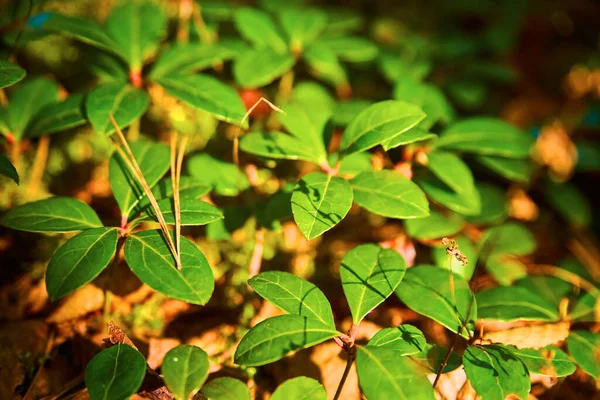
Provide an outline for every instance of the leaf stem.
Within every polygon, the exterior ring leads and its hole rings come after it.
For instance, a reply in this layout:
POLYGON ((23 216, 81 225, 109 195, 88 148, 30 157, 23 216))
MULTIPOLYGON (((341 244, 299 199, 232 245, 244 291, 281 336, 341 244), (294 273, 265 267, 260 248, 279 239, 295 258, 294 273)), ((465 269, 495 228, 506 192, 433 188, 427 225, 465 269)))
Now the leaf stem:
POLYGON ((353 363, 356 357, 356 346, 347 344, 346 343, 345 348, 347 355, 347 361, 345 369, 337 389, 335 394, 333 400, 338 400, 341 394, 344 385, 346 381, 350 371, 353 363))
POLYGON ((165 239, 176 261, 176 266, 178 270, 181 269, 181 265, 178 261, 176 248, 168 229, 163 215, 151 190, 131 150, 123 133, 112 115, 109 115, 109 119, 115 128, 122 143, 127 153, 126 155, 121 147, 117 145, 116 148, 134 175, 138 180, 142 187, 152 206, 165 237, 165 239))
POLYGON ((112 299, 112 293, 111 286, 112 278, 114 271, 120 260, 120 254, 122 249, 125 242, 124 238, 120 237, 118 240, 115 254, 113 259, 109 265, 107 270, 108 275, 106 283, 104 285, 104 293, 105 297, 103 315, 104 322, 108 324, 110 317, 110 311, 112 299))

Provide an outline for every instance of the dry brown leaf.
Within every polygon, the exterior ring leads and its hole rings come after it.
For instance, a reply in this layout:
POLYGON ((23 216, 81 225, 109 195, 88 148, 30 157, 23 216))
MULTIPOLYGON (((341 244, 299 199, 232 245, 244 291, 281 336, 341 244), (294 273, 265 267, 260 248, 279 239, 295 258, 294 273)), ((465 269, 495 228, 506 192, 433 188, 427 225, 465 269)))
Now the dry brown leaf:
POLYGON ((108 324, 108 331, 109 335, 107 339, 108 342, 113 345, 119 343, 127 344, 133 347, 137 350, 137 348, 131 340, 122 329, 111 321, 108 324))
POLYGON ((12 320, 22 319, 25 315, 38 313, 45 307, 48 302, 48 297, 44 280, 37 280, 30 274, 20 276, 15 282, 10 282, 0 288, 0 318, 12 320))
POLYGON ((557 323, 552 323, 537 325, 533 325, 518 327, 506 330, 485 333, 481 338, 482 343, 499 343, 513 345, 518 348, 534 348, 536 349, 565 340, 569 334, 570 328, 570 321, 562 321, 557 323))
POLYGON ((87 285, 71 294, 63 301, 59 305, 50 315, 47 319, 48 322, 57 323, 75 319, 82 317, 91 312, 102 309, 104 302, 104 294, 101 289, 92 284, 87 285))

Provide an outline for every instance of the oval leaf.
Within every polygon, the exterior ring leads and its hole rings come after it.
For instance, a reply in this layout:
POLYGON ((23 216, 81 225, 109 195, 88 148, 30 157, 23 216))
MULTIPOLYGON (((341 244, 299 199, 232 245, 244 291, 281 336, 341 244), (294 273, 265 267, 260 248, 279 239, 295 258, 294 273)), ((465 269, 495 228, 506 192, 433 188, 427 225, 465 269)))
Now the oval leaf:
POLYGON ((240 148, 245 152, 267 158, 276 159, 302 160, 314 163, 319 165, 320 159, 313 149, 309 148, 304 142, 293 136, 278 132, 253 132, 243 136, 240 142, 240 148))
POLYGON ((17 139, 21 139, 27 126, 34 121, 34 118, 38 112, 48 105, 56 103, 58 96, 58 87, 56 83, 44 77, 33 77, 26 80, 18 86, 12 91, 7 112, 7 123, 12 134, 17 139))
POLYGON ((540 349, 527 348, 522 350, 510 346, 510 351, 522 361, 526 365, 529 372, 554 377, 561 377, 570 375, 575 372, 576 366, 566 353, 554 346, 549 345, 540 349))
POLYGON ((427 344, 424 334, 417 328, 408 324, 404 324, 397 327, 387 328, 382 329, 375 334, 368 343, 368 347, 382 347, 392 349, 400 356, 417 354, 425 350, 427 344))
POLYGON ((188 162, 188 170, 193 177, 206 184, 214 188, 215 192, 222 196, 236 196, 239 192, 248 188, 249 184, 247 176, 234 164, 220 160, 206 153, 193 155, 188 162))
POLYGON ((259 10, 245 7, 240 9, 235 12, 234 17, 235 26, 243 37, 253 43, 256 47, 261 48, 268 47, 280 53, 287 51, 287 45, 281 34, 267 13, 259 10))
POLYGON ((522 183, 527 183, 529 182, 534 171, 534 166, 530 159, 517 159, 494 156, 483 155, 479 155, 475 158, 478 162, 493 172, 511 181, 522 183))
POLYGON ((272 395, 271 400, 327 400, 327 393, 325 389, 317 380, 304 376, 300 376, 286 381, 278 387, 272 395))
MULTIPOLYGON (((216 207, 206 202, 192 198, 182 197, 180 200, 180 218, 181 226, 196 226, 208 224, 223 218, 223 213, 216 207)), ((166 198, 157 202, 160 209, 167 224, 175 224, 175 210, 173 198, 166 198)), ((153 209, 150 205, 145 211, 147 215, 138 220, 138 222, 149 221, 158 221, 153 209)))
POLYGON ((570 354, 580 368, 596 380, 600 378, 600 334, 587 331, 575 330, 570 333, 567 342, 567 347, 570 354))
POLYGON ((380 246, 372 244, 364 244, 354 248, 345 255, 341 263, 340 273, 343 289, 353 317, 353 323, 357 326, 366 315, 391 295, 396 289, 400 283, 406 270, 406 264, 404 259, 397 251, 390 249, 385 249, 380 246))
POLYGON ((164 357, 161 369, 166 384, 170 392, 178 399, 189 399, 190 395, 198 391, 208 377, 209 367, 209 362, 207 353, 200 348, 192 345, 180 345, 168 351, 164 357))
POLYGON ((446 216, 438 212, 432 211, 429 216, 422 218, 410 219, 404 222, 407 232, 412 238, 424 240, 437 239, 447 236, 451 236, 461 231, 465 224, 464 220, 456 214, 452 213, 446 216))
POLYGON ((52 257, 48 265, 46 273, 46 287, 51 300, 55 300, 64 296, 92 281, 108 266, 115 253, 119 235, 117 228, 95 228, 86 230, 70 239, 59 248, 52 257))
POLYGON ((64 101, 54 104, 48 105, 35 115, 35 118, 27 127, 23 137, 36 137, 50 134, 79 126, 85 124, 86 120, 83 114, 82 107, 83 99, 82 95, 75 94, 70 96, 64 101))
POLYGON ((418 171, 414 178, 415 182, 422 188, 424 192, 436 202, 455 212, 465 215, 478 215, 481 211, 481 198, 478 190, 474 185, 468 186, 462 192, 457 192, 450 187, 438 178, 432 173, 428 171, 418 171))
POLYGON ((234 57, 235 53, 229 49, 218 44, 210 44, 212 45, 192 43, 193 44, 178 44, 161 52, 151 71, 150 76, 153 80, 163 77, 168 76, 173 73, 190 73, 214 66, 224 61, 234 57))
POLYGON ((8 177, 18 184, 20 183, 20 179, 18 173, 16 169, 6 156, 2 154, 0 154, 0 174, 1 174, 8 177))
POLYGON ((202 387, 201 392, 208 400, 250 400, 250 393, 246 385, 242 382, 236 379, 228 377, 220 377, 222 378, 217 378, 210 381, 202 387))
POLYGON ((523 287, 510 286, 512 287, 498 287, 481 291, 477 293, 476 297, 478 306, 478 316, 482 319, 504 321, 528 320, 549 321, 555 321, 559 320, 559 315, 556 306, 535 293, 530 291, 523 287))
POLYGON ((184 237, 181 237, 181 270, 177 270, 175 260, 160 230, 147 230, 129 236, 125 245, 125 259, 131 270, 145 283, 152 288, 170 297, 196 304, 204 305, 211 297, 214 287, 214 280, 212 272, 207 260, 195 244, 184 237))

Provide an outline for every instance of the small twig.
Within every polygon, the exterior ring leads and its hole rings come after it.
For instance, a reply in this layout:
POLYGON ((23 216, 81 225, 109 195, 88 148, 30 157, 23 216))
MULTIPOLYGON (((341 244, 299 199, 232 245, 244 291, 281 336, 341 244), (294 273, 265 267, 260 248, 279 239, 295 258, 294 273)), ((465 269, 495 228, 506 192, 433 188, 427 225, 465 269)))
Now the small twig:
POLYGON ((181 239, 181 215, 180 192, 180 181, 182 169, 182 165, 186 147, 188 140, 188 136, 184 135, 179 145, 179 152, 177 156, 176 169, 174 186, 174 195, 175 217, 176 228, 175 229, 176 245, 177 255, 179 260, 179 264, 181 264, 181 249, 180 245, 181 239))
POLYGON ((345 349, 347 353, 347 361, 345 369, 337 389, 335 394, 333 400, 338 400, 341 394, 343 387, 351 369, 353 363, 356 357, 356 346, 352 345, 345 345, 345 349))
POLYGON ((550 265, 540 264, 534 264, 530 265, 527 265, 527 269, 528 273, 536 275, 550 275, 569 283, 574 286, 583 289, 598 299, 600 299, 600 290, 592 283, 586 280, 580 276, 565 269, 550 265))
POLYGON ((123 133, 112 115, 109 115, 109 118, 116 130, 125 150, 127 151, 127 156, 119 146, 115 146, 121 155, 126 164, 134 175, 138 180, 142 187, 152 206, 162 230, 166 238, 167 243, 176 261, 176 265, 177 269, 181 269, 181 265, 177 261, 177 252, 173 240, 167 227, 166 221, 148 184, 144 177, 142 172, 131 150, 123 133))
MULTIPOLYGON (((435 389, 440 377, 443 372, 443 371, 446 366, 451 355, 451 354, 458 343, 458 338, 459 340, 460 335, 458 332, 455 336, 454 341, 450 348, 449 348, 439 369, 436 375, 436 377, 433 383, 433 388, 435 389)), ((460 329, 462 330, 462 326, 460 329)))
POLYGON ((177 175, 177 153, 178 139, 179 135, 178 132, 173 131, 171 134, 170 151, 170 162, 171 180, 174 200, 175 218, 176 223, 175 236, 175 246, 176 252, 175 256, 177 264, 180 265, 181 261, 180 258, 179 233, 177 228, 178 204, 177 175))
POLYGON ((40 137, 36 154, 33 165, 31 174, 28 185, 28 193, 30 197, 34 197, 39 189, 40 185, 46 165, 48 156, 50 139, 51 138, 47 135, 40 137))

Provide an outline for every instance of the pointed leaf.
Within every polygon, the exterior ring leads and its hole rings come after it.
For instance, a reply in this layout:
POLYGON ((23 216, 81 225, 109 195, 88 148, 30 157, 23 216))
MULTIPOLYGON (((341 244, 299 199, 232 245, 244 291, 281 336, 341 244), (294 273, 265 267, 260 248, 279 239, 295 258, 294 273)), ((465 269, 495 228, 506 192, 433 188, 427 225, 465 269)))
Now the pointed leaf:
MULTIPOLYGON (((195 177, 187 176, 181 176, 179 190, 181 199, 182 198, 198 199, 207 194, 211 191, 211 187, 195 177)), ((173 186, 171 177, 161 179, 152 189, 152 192, 157 200, 160 200, 173 197, 173 186)), ((149 199, 145 195, 140 201, 131 215, 137 215, 144 209, 150 205, 149 199)))
POLYGON ((13 85, 21 80, 26 76, 26 72, 24 69, 17 65, 4 60, 0 60, 0 89, 13 85))
MULTIPOLYGON (((186 197, 180 198, 180 210, 181 226, 196 226, 208 224, 223 218, 223 213, 216 207, 204 201, 186 197)), ((173 198, 166 198, 157 202, 159 207, 167 224, 175 224, 175 210, 173 198)), ((145 209, 145 215, 137 222, 150 221, 158 221, 153 208, 150 206, 145 209)))
POLYGON ((259 295, 283 310, 291 314, 304 316, 311 319, 316 319, 328 326, 335 328, 332 310, 329 302, 321 290, 313 284, 303 279, 286 272, 278 271, 270 271, 260 273, 247 282, 259 295))
POLYGON ((191 156, 188 162, 188 170, 193 177, 210 186, 214 189, 217 194, 224 196, 236 196, 239 192, 248 188, 249 184, 247 176, 234 164, 220 160, 206 153, 191 156))
POLYGON ((291 53, 279 53, 269 47, 262 49, 255 49, 246 51, 236 58, 233 68, 233 72, 236 82, 244 88, 255 88, 265 86, 281 76, 291 69, 295 63, 295 59, 291 53))
POLYGON ((325 130, 327 122, 331 115, 328 110, 316 110, 313 108, 292 103, 284 107, 285 114, 278 115, 279 119, 285 128, 293 135, 304 143, 303 147, 314 155, 318 162, 325 161, 327 157, 325 130))
POLYGON ((484 155, 478 155, 475 159, 481 164, 500 176, 512 181, 523 183, 527 183, 529 182, 534 171, 534 166, 530 159, 518 159, 484 155))
POLYGON ((243 136, 240 142, 240 148, 245 152, 266 158, 275 159, 302 160, 314 163, 319 164, 321 160, 313 148, 308 147, 306 143, 293 136, 279 132, 252 132, 243 136))
POLYGON ((428 162, 427 168, 440 180, 455 192, 467 196, 476 191, 473 176, 467 164, 463 161, 455 154, 449 152, 439 151, 432 151, 427 154, 428 162))
POLYGON ((12 91, 12 95, 10 99, 7 111, 7 119, 9 128, 16 139, 21 139, 28 124, 33 121, 36 114, 44 107, 57 101, 58 93, 58 86, 51 80, 41 77, 34 77, 25 81, 12 91))
POLYGON ((360 346, 357 351, 357 371, 360 385, 366 397, 370 400, 405 399, 424 400, 431 400, 435 399, 433 388, 425 375, 425 371, 409 358, 399 356, 395 350, 382 347, 360 346))
POLYGON ((364 244, 356 247, 349 251, 344 257, 341 264, 340 273, 343 289, 353 317, 353 324, 358 325, 364 316, 380 304, 395 291, 402 279, 406 270, 406 264, 404 259, 396 250, 386 249, 374 244, 364 244))
POLYGON ((8 177, 13 180, 16 184, 20 184, 20 181, 18 173, 16 169, 6 156, 2 154, 0 154, 0 174, 1 174, 8 177))
POLYGON ((570 332, 567 342, 567 347, 570 354, 580 368, 596 380, 600 378, 600 334, 581 330, 575 330, 570 332))
POLYGON ((156 80, 167 92, 192 106, 206 111, 212 114, 218 119, 227 122, 239 125, 246 111, 240 96, 230 87, 219 80, 208 75, 200 74, 189 75, 171 74, 156 80))
POLYGON ((327 393, 324 387, 317 380, 304 376, 300 376, 286 381, 278 387, 272 395, 271 400, 327 400, 327 393))
POLYGON ((222 377, 220 378, 213 379, 202 387, 201 392, 208 400, 249 400, 251 399, 249 390, 245 384, 239 380, 228 377, 222 377))
POLYGON ((422 218, 410 219, 404 222, 408 234, 413 238, 423 240, 438 239, 447 236, 451 236, 461 231, 465 224, 464 220, 459 216, 457 214, 451 213, 447 216, 438 212, 432 211, 429 216, 422 218))
POLYGON ((235 53, 229 49, 218 44, 213 44, 209 45, 192 43, 193 44, 177 44, 161 52, 150 73, 150 78, 154 80, 174 74, 185 74, 206 69, 230 59, 234 57, 235 53))
POLYGON ((425 113, 418 107, 403 101, 391 100, 375 103, 360 113, 346 129, 342 138, 341 145, 341 149, 343 153, 348 154, 355 152, 367 150, 377 145, 388 141, 408 130, 416 125, 426 117, 425 113))
MULTIPOLYGON (((114 152, 110 160, 109 169, 109 178, 111 187, 115 198, 124 217, 128 217, 142 199, 146 197, 143 189, 136 179, 119 153, 114 152)), ((130 145, 132 153, 138 164, 146 181, 150 188, 154 187, 170 167, 170 155, 168 147, 159 143, 154 143, 147 140, 140 140, 130 145)))
POLYGON ((115 253, 119 235, 117 228, 103 228, 85 230, 67 241, 53 255, 48 265, 46 273, 46 286, 50 299, 54 301, 78 289, 94 280, 109 264, 115 253))
POLYGON ((304 60, 310 68, 310 73, 317 78, 331 84, 338 86, 347 84, 348 80, 346 71, 339 61, 335 53, 329 48, 317 42, 315 42, 306 48, 303 54, 304 60))
POLYGON ((258 48, 268 47, 280 53, 287 51, 288 47, 282 35, 277 28, 268 14, 260 10, 249 8, 241 8, 236 11, 234 17, 235 26, 243 37, 254 44, 258 48))
POLYGON ((181 236, 181 271, 176 268, 175 260, 160 230, 146 230, 129 236, 125 245, 125 259, 131 270, 145 283, 152 288, 172 298, 185 301, 194 304, 204 305, 210 298, 214 288, 214 280, 211 268, 203 254, 194 243, 181 236))
POLYGON ((87 121, 83 114, 83 95, 77 94, 70 96, 64 101, 54 104, 47 105, 36 114, 34 119, 28 125, 23 137, 36 137, 50 134, 79 126, 84 125, 87 121))
POLYGON ((478 189, 474 186, 468 186, 460 193, 455 191, 445 183, 428 171, 420 171, 415 175, 414 180, 423 190, 430 197, 436 202, 446 207, 451 210, 464 215, 478 215, 481 211, 481 201, 478 189))
POLYGON ((85 381, 89 396, 91 400, 124 400, 136 393, 141 385, 146 373, 146 362, 143 355, 139 351, 128 345, 119 343, 96 354, 88 364, 85 371, 85 381))
POLYGON ((306 45, 310 44, 316 40, 325 28, 327 24, 327 15, 323 11, 314 9, 310 10, 296 9, 283 10, 279 15, 280 23, 290 40, 290 47, 297 51, 301 51, 306 45))
POLYGON ((113 116, 118 126, 123 129, 144 114, 149 104, 148 95, 142 90, 133 88, 130 86, 121 82, 113 82, 99 86, 90 93, 87 97, 85 106, 87 117, 98 134, 106 135, 116 132, 109 118, 109 114, 113 116))
POLYGON ((31 232, 51 232, 55 233, 68 232, 75 232, 93 228, 98 228, 103 226, 97 215, 91 207, 79 200, 68 197, 57 197, 59 196, 28 203, 12 209, 5 214, 0 220, 0 224, 13 229, 31 232))
POLYGON ((438 322, 453 332, 461 331, 461 336, 469 337, 465 329, 460 329, 464 324, 468 330, 472 331, 474 322, 477 318, 477 306, 474 296, 469 287, 468 283, 457 275, 454 275, 454 295, 450 283, 449 271, 438 267, 426 266, 416 266, 408 269, 403 280, 395 293, 409 308, 438 322), (468 317, 468 324, 463 323, 468 317))
POLYGON ((540 349, 526 348, 528 349, 518 349, 510 346, 510 351, 522 361, 526 365, 529 372, 554 377, 561 377, 570 375, 575 372, 576 366, 566 353, 554 346, 549 345, 540 349))
POLYGON ((346 216, 352 204, 353 192, 347 181, 342 178, 331 176, 321 172, 313 172, 298 182, 292 195, 292 212, 299 229, 308 240, 315 238, 336 225, 346 216))
POLYGON ((180 345, 168 351, 164 357, 161 369, 166 385, 170 392, 178 399, 189 399, 191 395, 198 391, 208 377, 209 369, 209 362, 207 353, 200 348, 192 345, 180 345))
POLYGON ((437 123, 447 124, 453 120, 455 116, 453 107, 439 88, 432 84, 420 82, 412 79, 403 78, 395 83, 393 98, 398 100, 402 100, 420 107, 428 116, 418 126, 424 129, 429 129, 437 123))
MULTIPOLYGON (((374 104, 372 101, 361 99, 350 99, 348 100, 344 100, 337 103, 334 111, 333 122, 336 126, 340 126, 342 127, 347 126, 362 112, 369 107, 374 104)), ((382 145, 385 146, 389 142, 383 142, 382 145)), ((413 128, 404 132, 405 133, 410 132, 413 128)), ((399 134, 394 139, 400 136, 399 134)))
POLYGON ((541 297, 541 296, 522 287, 511 286, 509 287, 498 287, 481 291, 477 293, 478 315, 480 319, 503 321, 507 322, 520 320, 539 321, 557 321, 560 319, 556 306, 541 297))
POLYGON ((382 143, 383 148, 387 151, 394 148, 405 145, 437 138, 437 135, 429 132, 417 126, 410 129, 406 131, 401 134, 396 136, 388 141, 382 143))
POLYGON ((425 217, 429 215, 429 204, 424 194, 417 185, 408 179, 392 171, 386 170, 371 172, 365 172, 361 173, 352 179, 351 183, 355 198, 354 199, 356 203, 373 213, 387 217, 394 218, 404 219, 425 217))
POLYGON ((504 400, 510 394, 514 394, 523 399, 527 399, 530 389, 530 379, 528 371, 524 363, 505 347, 501 345, 488 345, 484 346, 469 346, 465 351, 463 357, 465 371, 468 379, 479 396, 484 399, 488 400, 504 400))
POLYGON ((404 324, 397 327, 387 328, 382 329, 375 334, 368 343, 368 347, 380 347, 392 349, 400 356, 417 354, 425 350, 425 346, 427 345, 425 336, 420 330, 413 326, 408 324, 404 324))
POLYGON ((318 320, 297 315, 283 315, 264 320, 252 328, 242 339, 237 348, 234 358, 236 364, 244 366, 261 366, 276 361, 301 349, 307 348, 339 335, 336 330, 318 320))

